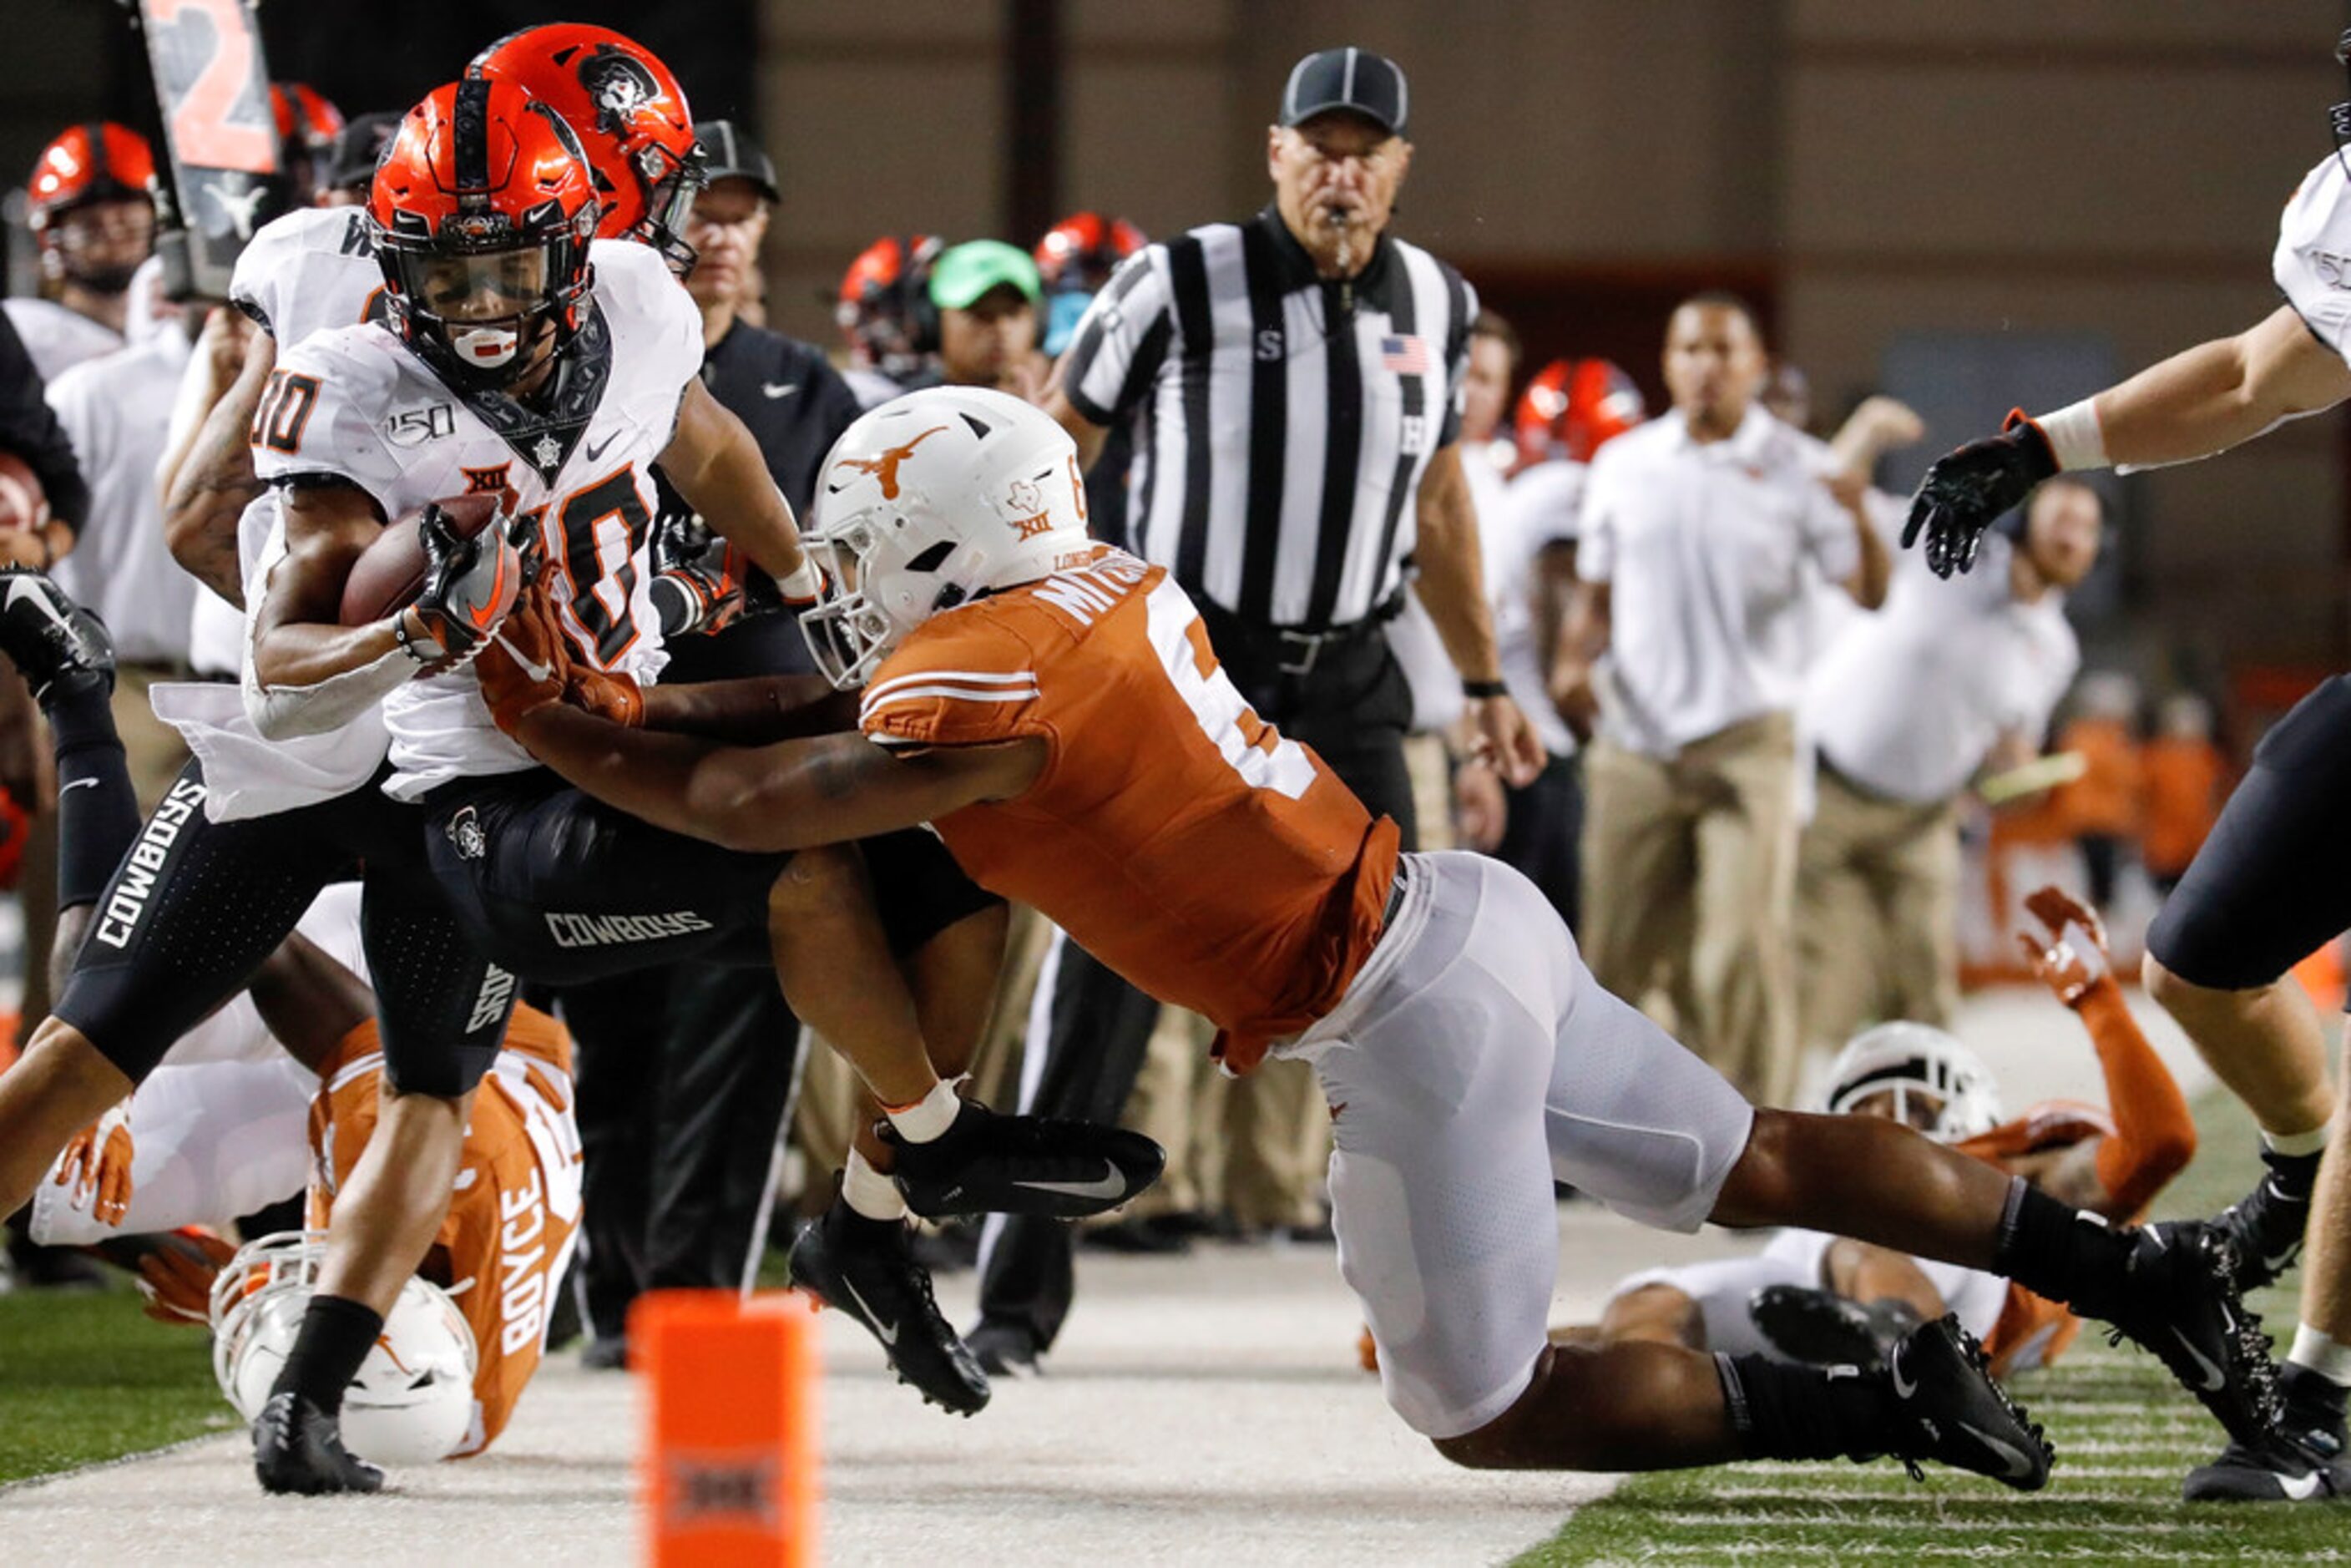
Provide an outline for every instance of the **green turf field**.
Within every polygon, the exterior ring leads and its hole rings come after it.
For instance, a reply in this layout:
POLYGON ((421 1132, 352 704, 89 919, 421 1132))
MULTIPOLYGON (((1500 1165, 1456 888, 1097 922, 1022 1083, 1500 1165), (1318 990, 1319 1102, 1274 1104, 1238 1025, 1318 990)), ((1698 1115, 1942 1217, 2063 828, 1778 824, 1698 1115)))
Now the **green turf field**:
MULTIPOLYGON (((2179 1500, 2185 1470, 2217 1453, 2224 1437, 2149 1356, 2107 1347, 2103 1334, 2087 1329, 2055 1368, 2018 1378, 2013 1390, 2057 1447, 2058 1460, 2048 1490, 2023 1497, 1982 1479, 1940 1471, 1916 1484, 1890 1459, 1865 1466, 1753 1464, 1633 1478, 1608 1499, 1578 1511, 1552 1540, 1522 1555, 1520 1564, 2014 1562, 2272 1563, 2351 1561, 2351 1507, 2192 1507, 2179 1500)), ((2211 1214, 2250 1187, 2259 1169, 2251 1119, 2226 1092, 2215 1091, 2194 1106, 2201 1140, 2198 1160, 2158 1204, 2159 1216, 2211 1214)), ((2294 1320, 2294 1274, 2252 1301, 2283 1351, 2294 1320)))
POLYGON ((127 1287, 100 1292, 19 1292, 0 1297, 0 1484, 158 1448, 235 1425, 235 1416, 218 1393, 210 1367, 208 1334, 145 1319, 137 1293, 127 1287))

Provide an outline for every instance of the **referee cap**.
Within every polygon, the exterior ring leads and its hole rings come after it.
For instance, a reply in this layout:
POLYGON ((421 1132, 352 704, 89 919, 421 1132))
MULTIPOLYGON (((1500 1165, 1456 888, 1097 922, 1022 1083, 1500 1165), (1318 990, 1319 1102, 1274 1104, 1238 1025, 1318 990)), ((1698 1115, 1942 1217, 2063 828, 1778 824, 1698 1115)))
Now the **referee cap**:
POLYGON ((1404 135, 1407 125, 1408 90, 1404 72, 1391 60, 1368 49, 1348 47, 1321 50, 1300 60, 1290 74, 1282 98, 1280 124, 1290 128, 1325 111, 1343 109, 1366 118, 1392 134, 1404 135))
POLYGON ((705 153, 706 180, 711 183, 728 177, 748 180, 767 202, 778 203, 780 199, 774 165, 758 143, 742 133, 730 120, 712 120, 695 123, 694 132, 705 153))
POLYGON ((1028 252, 1002 241, 983 239, 955 246, 940 256, 931 273, 927 293, 933 304, 942 309, 967 309, 993 288, 1008 285, 1017 289, 1032 306, 1041 301, 1042 292, 1039 268, 1028 252))

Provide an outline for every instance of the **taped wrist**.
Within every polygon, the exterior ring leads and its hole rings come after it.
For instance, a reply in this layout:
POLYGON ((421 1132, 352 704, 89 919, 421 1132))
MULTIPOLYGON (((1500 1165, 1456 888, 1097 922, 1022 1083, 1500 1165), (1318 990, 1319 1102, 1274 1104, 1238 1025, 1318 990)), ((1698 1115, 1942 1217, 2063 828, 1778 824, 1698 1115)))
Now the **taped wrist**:
POLYGON ((2044 436, 2059 472, 2102 469, 2112 465, 2105 448, 2102 424, 2095 408, 2094 400, 2087 399, 2043 415, 2032 422, 2044 436))
POLYGON ((418 672, 418 662, 409 653, 397 647, 374 661, 307 686, 270 686, 262 685, 247 659, 241 689, 247 717, 264 737, 272 740, 329 733, 355 720, 418 672))

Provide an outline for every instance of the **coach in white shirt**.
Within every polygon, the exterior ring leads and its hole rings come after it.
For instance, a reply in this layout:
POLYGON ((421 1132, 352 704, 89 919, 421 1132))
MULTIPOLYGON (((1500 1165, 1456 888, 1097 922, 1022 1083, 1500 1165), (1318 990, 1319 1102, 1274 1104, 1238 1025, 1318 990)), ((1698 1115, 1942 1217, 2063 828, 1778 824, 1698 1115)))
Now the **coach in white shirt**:
POLYGON ((2034 492, 2015 540, 1995 534, 1972 575, 1943 580, 1913 556, 1897 573, 1883 612, 1856 618, 1822 657, 1806 685, 1803 727, 1818 748, 1817 803, 1799 855, 1797 936, 1803 1043, 1834 1043, 1872 1019, 1907 1019, 1948 1027, 1958 1007, 1959 799, 1980 769, 2010 768, 2033 757, 2053 710, 2080 666, 2078 643, 2063 612, 2064 595, 2095 565, 2103 531, 2102 499, 2087 485, 2058 478, 2034 492))
POLYGON ((1806 674, 1805 598, 1823 580, 1840 583, 1866 609, 1883 601, 1890 565, 1886 546, 1862 515, 1860 476, 1822 480, 1821 444, 1775 420, 1755 403, 1768 365, 1753 314, 1733 296, 1708 293, 1688 299, 1670 318, 1663 363, 1673 412, 1612 442, 1593 459, 1582 521, 1577 591, 1553 683, 1562 711, 1587 726, 1597 707, 1600 737, 1587 756, 1582 946, 1596 977, 1611 990, 1637 999, 1663 980, 1675 1000, 1682 1038, 1758 1103, 1781 1104, 1793 1087, 1798 1022, 1792 928, 1797 842, 1795 712, 1806 674))

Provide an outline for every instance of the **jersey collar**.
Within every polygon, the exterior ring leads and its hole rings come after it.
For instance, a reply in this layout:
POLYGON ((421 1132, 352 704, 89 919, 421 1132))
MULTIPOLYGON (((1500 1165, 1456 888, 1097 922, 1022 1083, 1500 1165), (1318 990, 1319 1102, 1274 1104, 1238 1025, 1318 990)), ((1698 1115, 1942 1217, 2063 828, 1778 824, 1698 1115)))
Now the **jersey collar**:
POLYGON ((545 398, 527 404, 498 390, 468 392, 454 388, 455 394, 551 487, 591 420, 611 381, 611 341, 609 325, 593 298, 583 303, 581 325, 558 351, 557 368, 545 398))
POLYGON ((1395 270, 1394 244, 1386 228, 1376 237, 1370 259, 1352 280, 1324 279, 1318 274, 1312 258, 1284 222, 1277 204, 1270 202, 1253 220, 1268 232, 1283 293, 1352 281, 1359 301, 1384 309, 1387 286, 1395 270))

